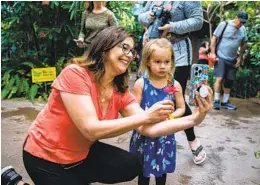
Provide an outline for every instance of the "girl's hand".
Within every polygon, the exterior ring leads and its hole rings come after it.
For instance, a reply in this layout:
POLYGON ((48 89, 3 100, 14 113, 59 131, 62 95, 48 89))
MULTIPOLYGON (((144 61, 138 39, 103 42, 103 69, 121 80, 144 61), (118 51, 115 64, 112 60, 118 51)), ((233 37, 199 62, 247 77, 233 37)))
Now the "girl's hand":
POLYGON ((174 105, 172 101, 168 100, 164 100, 159 102, 158 102, 151 107, 147 110, 145 112, 147 113, 148 119, 148 123, 155 123, 163 121, 165 121, 174 110, 174 105))
POLYGON ((204 119, 209 110, 211 110, 212 106, 212 101, 213 93, 212 89, 208 86, 207 86, 209 93, 209 95, 205 98, 200 97, 199 93, 196 90, 195 94, 196 92, 196 99, 198 104, 197 111, 194 116, 194 121, 196 125, 200 124, 204 119))

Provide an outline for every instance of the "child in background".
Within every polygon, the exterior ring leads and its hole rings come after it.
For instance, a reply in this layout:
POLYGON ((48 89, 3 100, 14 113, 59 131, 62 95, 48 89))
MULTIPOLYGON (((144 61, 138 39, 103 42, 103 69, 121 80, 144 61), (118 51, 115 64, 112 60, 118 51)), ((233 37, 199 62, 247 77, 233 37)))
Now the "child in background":
MULTIPOLYGON (((140 72, 148 71, 148 77, 139 78, 135 83, 134 88, 134 94, 143 109, 147 109, 157 102, 171 97, 175 104, 175 111, 170 115, 174 118, 181 117, 185 111, 185 105, 181 85, 177 81, 173 79, 171 74, 174 68, 174 55, 171 44, 167 39, 164 38, 152 40, 146 43, 143 49, 141 66, 140 67, 140 72), (167 81, 170 74, 173 86, 179 90, 172 97, 164 90, 167 86, 167 81)), ((149 185, 150 177, 155 175, 156 181, 156 185, 165 185, 166 181, 166 174, 174 172, 176 164, 176 143, 174 134, 166 136, 151 138, 141 135, 134 129, 130 143, 130 151, 140 157, 143 167, 143 175, 140 175, 138 181, 138 185, 149 185)))
POLYGON ((210 51, 208 50, 210 50, 209 46, 209 42, 206 41, 202 42, 202 43, 199 49, 199 58, 197 62, 197 64, 207 64, 208 66, 209 55, 210 51))

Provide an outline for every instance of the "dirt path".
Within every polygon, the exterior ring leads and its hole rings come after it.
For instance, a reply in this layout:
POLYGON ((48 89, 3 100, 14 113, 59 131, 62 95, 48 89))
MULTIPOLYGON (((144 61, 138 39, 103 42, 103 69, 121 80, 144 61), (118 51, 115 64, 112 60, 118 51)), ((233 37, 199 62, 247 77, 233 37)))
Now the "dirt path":
MULTIPOLYGON (((238 110, 232 112, 223 110, 217 111, 211 111, 207 116, 204 122, 196 129, 196 133, 204 147, 207 153, 208 158, 202 166, 198 166, 193 164, 187 141, 184 132, 177 133, 176 138, 178 143, 177 158, 177 168, 175 173, 168 175, 167 185, 256 185, 260 185, 260 159, 256 159, 253 152, 260 149, 260 106, 246 100, 232 99, 232 102, 238 106, 238 110)), ((23 166, 22 159, 22 145, 28 128, 39 111, 43 108, 44 104, 32 104, 27 101, 2 101, 1 108, 2 112, 1 125, 1 167, 8 165, 14 166, 17 171, 22 174, 27 181, 31 182, 23 166)), ((114 138, 103 141, 127 150, 131 132, 114 138)), ((133 185, 137 184, 137 179, 127 183, 121 183, 121 185, 133 185)), ((94 185, 102 185, 99 183, 94 183, 94 185)), ((154 180, 150 183, 154 185, 154 180)))

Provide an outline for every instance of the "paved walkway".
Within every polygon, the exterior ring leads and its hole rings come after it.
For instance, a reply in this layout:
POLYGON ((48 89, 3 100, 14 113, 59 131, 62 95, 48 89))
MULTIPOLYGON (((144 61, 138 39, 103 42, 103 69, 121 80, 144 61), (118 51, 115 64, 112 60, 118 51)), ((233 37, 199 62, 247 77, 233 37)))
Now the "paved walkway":
MULTIPOLYGON (((260 159, 256 159, 253 152, 260 149, 260 106, 246 100, 236 99, 232 99, 232 102, 238 106, 238 111, 230 111, 222 110, 218 111, 212 110, 207 116, 205 120, 199 127, 195 128, 196 134, 205 148, 208 158, 202 166, 195 165, 192 161, 192 157, 184 132, 177 133, 176 137, 178 145, 177 154, 177 165, 176 172, 168 175, 167 185, 260 185, 260 159)), ((39 111, 45 105, 40 103, 32 104, 27 101, 9 101, 3 100, 1 106, 2 113, 1 126, 2 131, 1 142, 2 145, 1 150, 1 167, 8 165, 14 166, 18 172, 22 174, 27 181, 31 182, 23 166, 22 159, 22 145, 28 128, 39 111)), ((118 137, 104 140, 104 142, 114 145, 127 150, 131 133, 127 133, 118 137)), ((137 185, 137 178, 132 181, 125 183, 121 183, 121 185, 137 185)), ((130 83, 132 88, 134 77, 133 75, 130 83)), ((151 185, 155 184, 152 178, 151 185)), ((94 185, 102 185, 99 183, 94 183, 94 185)))

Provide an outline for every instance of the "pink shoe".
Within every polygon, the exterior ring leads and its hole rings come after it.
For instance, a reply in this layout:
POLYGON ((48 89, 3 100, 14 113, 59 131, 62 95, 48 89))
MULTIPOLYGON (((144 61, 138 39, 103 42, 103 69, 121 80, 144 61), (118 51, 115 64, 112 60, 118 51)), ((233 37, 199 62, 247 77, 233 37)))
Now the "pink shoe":
POLYGON ((193 150, 191 149, 193 156, 193 159, 194 163, 198 165, 203 163, 206 159, 207 156, 205 151, 203 150, 203 146, 201 145, 199 140, 198 139, 194 139, 196 140, 189 142, 190 148, 191 148, 191 143, 196 142, 198 147, 196 148, 198 149, 193 150))

